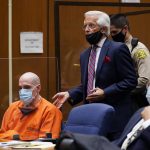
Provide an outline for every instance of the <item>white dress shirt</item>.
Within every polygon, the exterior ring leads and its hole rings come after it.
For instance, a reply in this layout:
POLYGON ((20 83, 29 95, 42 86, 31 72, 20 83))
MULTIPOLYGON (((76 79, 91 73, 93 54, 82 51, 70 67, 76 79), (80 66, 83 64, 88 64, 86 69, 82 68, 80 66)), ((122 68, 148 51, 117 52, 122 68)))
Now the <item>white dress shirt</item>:
POLYGON ((102 47, 106 39, 106 37, 105 37, 102 39, 96 44, 98 47, 96 50, 96 55, 95 68, 95 76, 93 82, 93 90, 95 88, 96 74, 97 67, 100 54, 101 50, 102 47))

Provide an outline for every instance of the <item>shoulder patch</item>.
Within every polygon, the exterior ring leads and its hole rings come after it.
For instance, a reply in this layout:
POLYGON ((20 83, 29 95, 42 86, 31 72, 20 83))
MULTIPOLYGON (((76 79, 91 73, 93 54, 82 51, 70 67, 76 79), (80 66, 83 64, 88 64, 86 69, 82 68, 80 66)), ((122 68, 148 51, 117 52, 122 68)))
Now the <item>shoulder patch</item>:
POLYGON ((144 49, 141 49, 136 52, 135 53, 135 57, 139 59, 143 59, 147 57, 147 54, 144 49))

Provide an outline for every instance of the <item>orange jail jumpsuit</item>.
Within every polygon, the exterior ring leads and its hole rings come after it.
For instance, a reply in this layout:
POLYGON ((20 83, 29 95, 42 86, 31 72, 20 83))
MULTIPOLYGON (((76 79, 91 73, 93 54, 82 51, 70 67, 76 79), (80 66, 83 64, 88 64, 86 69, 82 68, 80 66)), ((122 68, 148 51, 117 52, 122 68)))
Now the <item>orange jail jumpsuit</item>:
POLYGON ((12 139, 13 135, 15 134, 19 134, 21 140, 33 140, 37 139, 41 137, 46 137, 46 132, 51 132, 52 134, 52 138, 58 138, 60 133, 61 127, 62 115, 61 111, 52 104, 43 98, 41 98, 39 102, 36 105, 35 110, 27 115, 23 115, 19 108, 23 106, 23 102, 21 101, 19 101, 12 103, 6 111, 3 117, 2 125, 0 131, 0 138, 8 139, 12 139))

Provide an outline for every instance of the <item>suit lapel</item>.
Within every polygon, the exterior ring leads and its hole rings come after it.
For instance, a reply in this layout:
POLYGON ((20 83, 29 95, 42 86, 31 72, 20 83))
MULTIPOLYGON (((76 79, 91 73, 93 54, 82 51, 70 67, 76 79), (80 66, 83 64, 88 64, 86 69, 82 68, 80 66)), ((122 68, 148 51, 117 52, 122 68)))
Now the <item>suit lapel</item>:
POLYGON ((97 68, 96 73, 96 78, 101 70, 102 65, 104 61, 104 59, 109 49, 110 45, 111 42, 107 39, 106 39, 101 49, 100 55, 99 56, 97 68))
POLYGON ((84 75, 83 76, 83 80, 86 86, 87 82, 88 68, 89 57, 90 55, 91 47, 89 47, 86 51, 84 55, 83 63, 84 67, 83 65, 83 71, 84 75))

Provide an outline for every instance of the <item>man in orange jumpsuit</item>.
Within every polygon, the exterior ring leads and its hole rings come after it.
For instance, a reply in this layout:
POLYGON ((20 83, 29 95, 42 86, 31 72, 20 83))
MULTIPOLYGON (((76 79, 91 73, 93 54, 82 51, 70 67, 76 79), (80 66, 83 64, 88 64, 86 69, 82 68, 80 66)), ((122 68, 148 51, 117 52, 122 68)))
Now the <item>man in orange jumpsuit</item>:
POLYGON ((6 111, 3 117, 2 125, 0 131, 0 138, 7 139, 13 139, 13 135, 15 134, 19 134, 20 139, 23 140, 33 140, 37 139, 41 137, 46 137, 46 133, 48 132, 52 133, 52 138, 58 138, 61 128, 62 114, 58 108, 57 108, 52 104, 40 96, 39 91, 40 93, 41 87, 40 80, 38 76, 35 74, 31 72, 27 72, 22 75, 19 80, 19 88, 20 86, 19 94, 20 100, 13 103, 12 103, 6 111))

